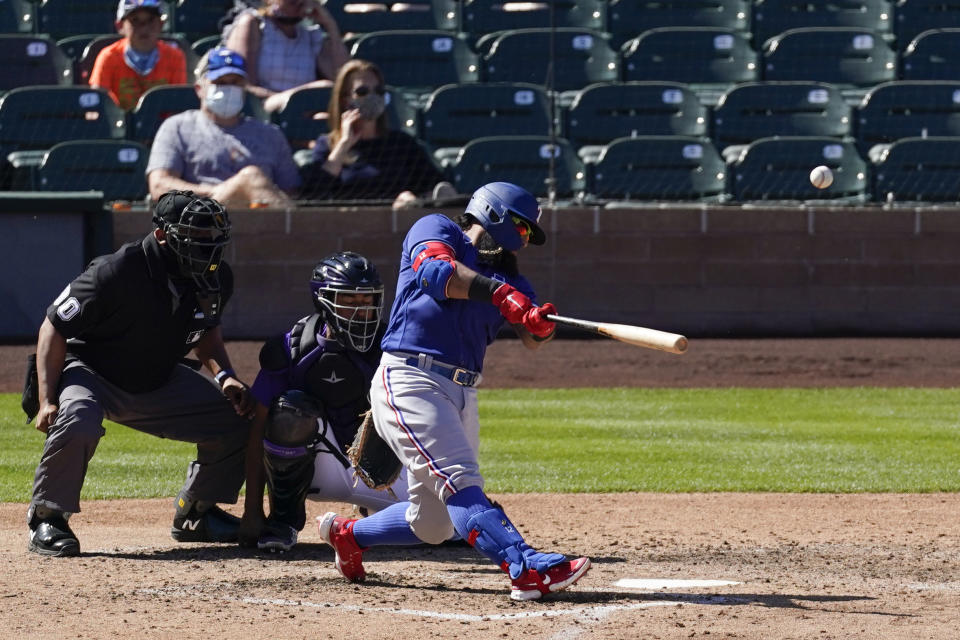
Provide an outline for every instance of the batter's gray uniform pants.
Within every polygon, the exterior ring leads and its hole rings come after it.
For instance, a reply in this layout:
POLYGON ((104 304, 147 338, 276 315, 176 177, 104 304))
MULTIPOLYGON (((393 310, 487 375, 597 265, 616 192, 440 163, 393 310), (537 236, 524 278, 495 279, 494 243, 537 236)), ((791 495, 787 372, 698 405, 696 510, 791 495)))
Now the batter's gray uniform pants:
POLYGON ((31 504, 73 514, 80 511, 79 499, 87 468, 105 431, 101 422, 106 418, 142 432, 165 438, 197 444, 197 459, 189 464, 183 494, 186 499, 222 503, 236 503, 244 478, 244 457, 250 422, 236 414, 232 405, 214 382, 186 365, 177 365, 167 383, 158 389, 143 393, 129 393, 107 381, 82 362, 75 360, 68 363, 61 377, 58 413, 48 431, 40 462, 36 470, 31 504))

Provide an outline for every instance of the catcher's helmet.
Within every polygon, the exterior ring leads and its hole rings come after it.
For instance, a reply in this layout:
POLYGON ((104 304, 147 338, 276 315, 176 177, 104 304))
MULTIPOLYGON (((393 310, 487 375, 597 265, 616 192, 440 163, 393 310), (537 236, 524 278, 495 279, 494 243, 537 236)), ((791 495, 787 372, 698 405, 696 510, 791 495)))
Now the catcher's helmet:
POLYGON ((519 218, 530 227, 529 243, 542 246, 547 238, 538 224, 541 212, 540 208, 535 197, 524 189, 514 184, 503 182, 494 182, 482 186, 475 191, 466 207, 465 212, 475 217, 496 242, 506 250, 513 251, 520 249, 523 245, 522 238, 513 217, 519 218))
POLYGON ((170 191, 160 196, 154 211, 153 221, 165 234, 166 245, 174 256, 183 276, 192 278, 203 291, 215 291, 219 289, 218 271, 224 249, 230 241, 231 224, 225 208, 218 202, 210 198, 195 196, 191 191, 170 191))
POLYGON ((375 267, 368 259, 354 252, 344 251, 329 255, 315 266, 310 284, 314 305, 341 343, 354 350, 364 352, 370 349, 379 328, 383 305, 383 284, 375 267), (345 303, 341 295, 370 294, 373 298, 372 304, 358 306, 352 303, 345 303))

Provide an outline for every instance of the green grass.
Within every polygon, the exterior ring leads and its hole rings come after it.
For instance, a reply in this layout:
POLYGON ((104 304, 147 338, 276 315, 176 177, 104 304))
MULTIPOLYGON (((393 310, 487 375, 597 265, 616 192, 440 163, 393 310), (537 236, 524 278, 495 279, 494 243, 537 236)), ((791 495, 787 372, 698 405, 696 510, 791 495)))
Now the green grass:
MULTIPOLYGON (((923 492, 960 490, 960 391, 948 389, 732 389, 663 389, 490 390, 481 392, 481 466, 491 492, 750 491, 818 492, 923 492)), ((192 445, 154 438, 110 423, 87 473, 83 499, 173 496, 182 483, 187 463, 193 456, 192 445)), ((16 395, 0 395, 0 501, 28 501, 34 468, 42 448, 43 436, 24 423, 16 395)))

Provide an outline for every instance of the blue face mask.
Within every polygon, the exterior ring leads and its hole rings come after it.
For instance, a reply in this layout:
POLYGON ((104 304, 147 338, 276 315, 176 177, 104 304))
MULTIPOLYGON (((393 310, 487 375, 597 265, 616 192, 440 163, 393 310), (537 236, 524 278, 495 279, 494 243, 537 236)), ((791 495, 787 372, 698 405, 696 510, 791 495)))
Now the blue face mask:
POLYGON ((155 67, 159 58, 159 51, 156 47, 148 53, 139 53, 131 47, 127 46, 124 52, 125 61, 127 65, 141 76, 147 76, 155 67))

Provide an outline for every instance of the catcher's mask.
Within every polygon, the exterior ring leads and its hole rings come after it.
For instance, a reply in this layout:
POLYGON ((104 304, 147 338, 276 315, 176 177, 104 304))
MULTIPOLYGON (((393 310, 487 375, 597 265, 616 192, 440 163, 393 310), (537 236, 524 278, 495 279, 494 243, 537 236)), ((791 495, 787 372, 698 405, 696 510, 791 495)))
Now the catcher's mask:
POLYGON ((493 182, 476 189, 466 207, 465 213, 472 215, 500 246, 509 251, 515 251, 523 247, 525 238, 530 244, 543 245, 546 239, 545 234, 538 224, 541 210, 534 196, 519 186, 504 182, 493 182))
POLYGON ((219 291, 219 269, 224 248, 230 241, 231 224, 225 208, 218 202, 210 198, 195 196, 191 191, 171 191, 162 195, 156 204, 153 221, 164 232, 166 244, 176 260, 182 276, 192 278, 202 291, 219 291))
POLYGON ((378 330, 382 313, 384 288, 377 270, 368 259, 354 252, 345 251, 326 256, 314 269, 310 284, 314 305, 336 337, 343 345, 356 351, 365 352, 371 348, 378 330))

